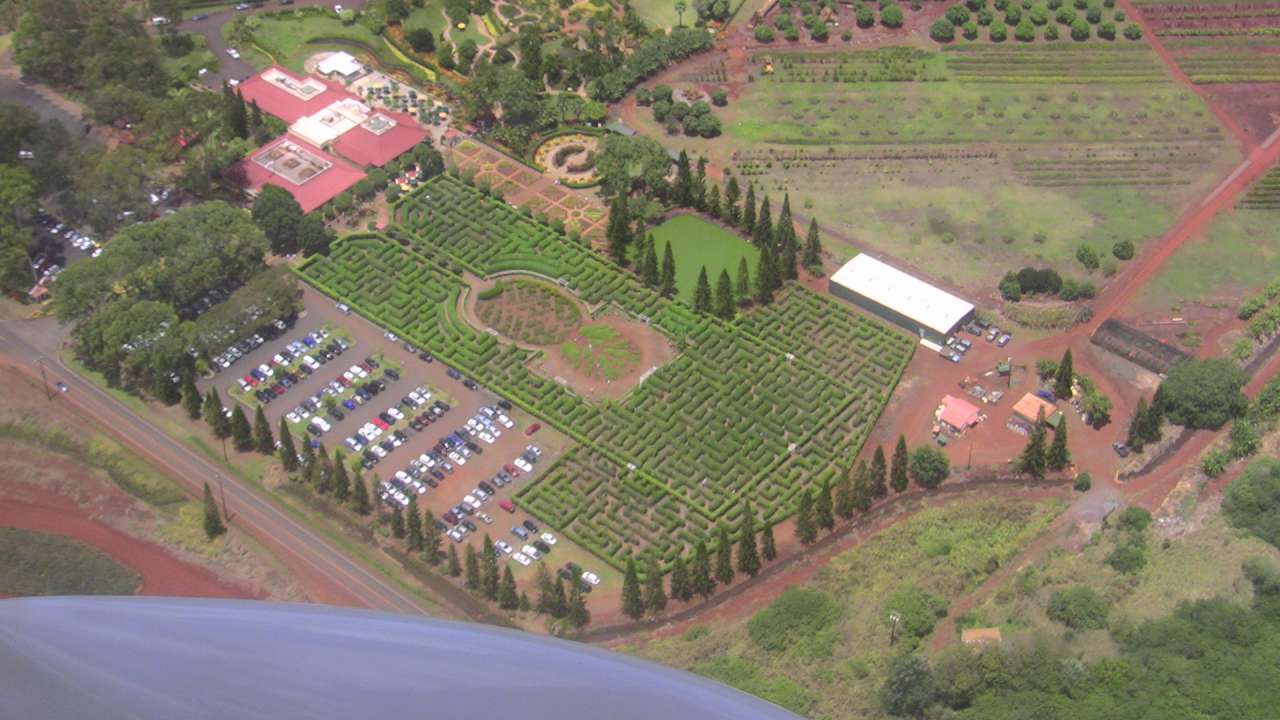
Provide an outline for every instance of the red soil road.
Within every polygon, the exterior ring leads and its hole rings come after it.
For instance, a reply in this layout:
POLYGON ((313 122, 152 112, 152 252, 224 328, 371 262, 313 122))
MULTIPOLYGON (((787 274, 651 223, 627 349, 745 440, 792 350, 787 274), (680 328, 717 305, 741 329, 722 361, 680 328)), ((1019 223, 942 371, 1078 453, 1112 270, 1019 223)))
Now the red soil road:
POLYGON ((161 546, 137 539, 86 516, 85 511, 69 498, 32 486, 23 486, 23 495, 30 497, 36 502, 7 498, 0 499, 0 526, 67 536, 91 545, 141 576, 142 583, 138 595, 254 599, 263 599, 260 594, 220 579, 212 571, 181 561, 161 546))
POLYGON ((1255 148, 1256 144, 1252 137, 1236 122, 1207 90, 1191 82, 1189 78, 1182 70, 1141 11, 1129 0, 1119 0, 1118 4, 1132 21, 1138 24, 1150 45, 1165 64, 1175 79, 1199 95, 1221 121, 1237 138, 1247 151, 1255 148))

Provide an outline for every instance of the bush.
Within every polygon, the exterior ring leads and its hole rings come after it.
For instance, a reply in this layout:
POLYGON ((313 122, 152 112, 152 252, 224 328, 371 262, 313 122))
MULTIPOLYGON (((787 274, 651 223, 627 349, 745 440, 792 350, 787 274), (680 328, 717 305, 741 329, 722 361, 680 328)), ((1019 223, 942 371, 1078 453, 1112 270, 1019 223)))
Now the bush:
POLYGON ((939 486, 949 474, 950 470, 949 461, 945 454, 930 445, 923 445, 910 453, 909 468, 912 479, 921 487, 928 489, 933 489, 939 486))
POLYGON ((1011 26, 1016 26, 1022 19, 1022 13, 1019 7, 1010 7, 1008 11, 1006 12, 1004 20, 1006 25, 1011 26))
POLYGON ((956 5, 951 7, 946 11, 945 16, 946 20, 953 26, 957 27, 966 23, 970 18, 970 14, 964 5, 956 5))
POLYGON ((994 15, 991 10, 984 8, 977 13, 977 20, 978 24, 985 27, 991 25, 994 19, 994 15))
POLYGON ((1032 23, 1037 26, 1042 26, 1047 24, 1050 18, 1049 11, 1043 6, 1037 5, 1030 10, 1029 14, 1029 18, 1032 23))
POLYGON ((712 103, 718 107, 723 107, 727 105, 728 101, 728 95, 726 90, 722 88, 717 88, 712 91, 711 95, 712 103))
POLYGON ((1059 31, 1057 25, 1050 25, 1045 28, 1044 35, 1044 39, 1050 41, 1055 41, 1059 39, 1059 31))
POLYGON ((847 42, 851 41, 852 37, 852 33, 847 30, 841 33, 841 37, 842 41, 847 42))
POLYGON ((1107 626, 1107 603, 1093 588, 1085 586, 1075 586, 1052 594, 1046 611, 1049 618, 1076 630, 1102 629, 1107 626))
POLYGON ((1011 302, 1016 302, 1020 300, 1022 296, 1021 285, 1017 275, 1011 271, 1004 276, 999 284, 999 291, 1004 299, 1011 302))
POLYGON ((1101 8, 1095 5, 1091 5, 1086 11, 1086 19, 1091 24, 1098 24, 1101 20, 1101 8))
POLYGON ((1114 23, 1109 21, 1101 23, 1098 27, 1097 34, 1099 38, 1109 40, 1114 40, 1116 31, 1114 23))
POLYGON ((1121 529, 1130 532, 1143 532, 1149 527, 1153 520, 1151 513, 1143 508, 1135 506, 1129 506, 1119 513, 1117 520, 1117 526, 1121 529))
POLYGON ((1132 574, 1142 569, 1146 563, 1146 544, 1143 536, 1135 534, 1130 536, 1113 550, 1106 559, 1107 564, 1117 571, 1126 574, 1132 574))
POLYGON ((1192 429, 1216 429, 1244 412, 1249 403, 1241 391, 1247 380, 1244 370, 1227 358, 1214 358, 1209 360, 1193 359, 1185 361, 1171 368, 1157 391, 1153 402, 1172 423, 1192 429))
POLYGON ((1091 488, 1091 475, 1086 472, 1081 472, 1076 477, 1073 484, 1073 489, 1078 492, 1088 492, 1091 488))
POLYGON ((1077 18, 1077 14, 1073 9, 1064 6, 1059 8, 1056 14, 1056 19, 1059 24, 1070 26, 1077 18))
POLYGON ((1143 32, 1140 26, 1130 22, 1125 28, 1123 33, 1125 38, 1132 41, 1140 40, 1143 36, 1143 32))
POLYGON ((989 37, 992 42, 1002 42, 1006 40, 1007 36, 1007 30, 1005 25, 1001 23, 994 23, 990 26, 989 33, 989 37))
POLYGON ((975 21, 971 20, 963 26, 963 35, 966 40, 976 40, 979 32, 979 26, 975 21))
POLYGON ((943 19, 939 19, 930 27, 930 37, 937 42, 949 42, 954 39, 955 31, 955 25, 947 20, 943 19))
POLYGON ((1270 458, 1256 460, 1249 464, 1241 475, 1227 487, 1222 500, 1222 511, 1232 526, 1250 533, 1275 547, 1280 547, 1280 462, 1270 458))
POLYGON ((1209 450, 1204 456, 1201 462, 1201 469, 1205 474, 1211 478, 1215 478, 1221 475, 1226 469, 1231 460, 1229 453, 1225 449, 1215 447, 1209 450))
POLYGON ((827 631, 839 617, 840 607, 830 596, 818 591, 791 587, 764 609, 751 618, 747 626, 749 637, 758 647, 771 652, 782 652, 807 637, 827 631))
POLYGON ((1021 42, 1030 42, 1034 41, 1036 34, 1035 26, 1029 19, 1025 18, 1015 27, 1015 38, 1021 42))
POLYGON ((1076 252, 1076 258, 1086 269, 1093 270, 1099 267, 1100 260, 1095 250, 1090 246, 1081 243, 1076 252))
POLYGON ((1087 21, 1078 17, 1076 20, 1071 23, 1071 36, 1073 40, 1080 41, 1084 41, 1089 39, 1092 33, 1091 27, 1087 21))
POLYGON ((883 26, 891 28, 898 28, 902 26, 904 20, 904 16, 901 8, 896 5, 892 4, 882 10, 880 19, 883 26))
POLYGON ((1132 241, 1128 240, 1119 240, 1113 246, 1112 253, 1117 259, 1124 260, 1129 260, 1133 258, 1135 254, 1135 247, 1132 241))
POLYGON ((1061 276, 1052 268, 1038 269, 1027 267, 1018 271, 1016 277, 1020 285, 1020 290, 1023 295, 1045 294, 1056 295, 1061 291, 1063 284, 1061 276))
POLYGON ((890 594, 884 601, 884 616, 891 612, 897 612, 900 617, 899 629, 905 638, 922 638, 932 632, 937 620, 946 616, 948 605, 944 599, 926 591, 913 584, 908 584, 900 587, 890 594))
POLYGON ((855 12, 855 21, 859 28, 868 28, 875 24, 875 15, 873 10, 863 4, 857 8, 855 12))

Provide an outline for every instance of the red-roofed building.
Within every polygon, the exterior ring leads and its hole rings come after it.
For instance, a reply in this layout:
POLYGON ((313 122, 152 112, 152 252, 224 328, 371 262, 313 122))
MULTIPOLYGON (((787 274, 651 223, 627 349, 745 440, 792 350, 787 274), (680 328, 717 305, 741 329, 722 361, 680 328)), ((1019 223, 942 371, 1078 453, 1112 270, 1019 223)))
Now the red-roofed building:
POLYGON ((314 210, 349 188, 365 177, 365 173, 347 162, 320 149, 291 134, 286 134, 255 150, 239 163, 246 179, 245 186, 254 195, 266 184, 274 184, 287 190, 296 199, 304 213, 314 210))
POLYGON ((428 134, 410 115, 383 110, 377 110, 369 122, 357 126, 342 135, 331 145, 336 152, 361 165, 382 166, 419 144, 428 134), (394 125, 376 132, 379 117, 390 120, 394 125))
POLYGON ((331 85, 318 78, 297 75, 279 66, 273 66, 243 81, 237 88, 246 102, 256 101, 260 109, 291 124, 301 118, 318 112, 335 102, 352 96, 337 85, 331 85))
POLYGON ((941 408, 938 417, 938 421, 948 426, 955 432, 962 432, 980 421, 980 412, 977 407, 965 400, 947 394, 943 399, 941 408))

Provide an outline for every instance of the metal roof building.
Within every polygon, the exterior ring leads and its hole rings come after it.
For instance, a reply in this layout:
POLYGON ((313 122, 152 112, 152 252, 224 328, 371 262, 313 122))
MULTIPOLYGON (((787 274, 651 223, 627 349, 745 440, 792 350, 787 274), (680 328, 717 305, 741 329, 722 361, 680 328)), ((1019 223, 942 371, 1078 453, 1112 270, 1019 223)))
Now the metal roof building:
POLYGON ((855 257, 843 266, 830 278, 829 287, 832 294, 847 300, 864 309, 905 328, 922 339, 939 346, 963 323, 972 318, 975 309, 972 304, 952 294, 863 253, 855 257))

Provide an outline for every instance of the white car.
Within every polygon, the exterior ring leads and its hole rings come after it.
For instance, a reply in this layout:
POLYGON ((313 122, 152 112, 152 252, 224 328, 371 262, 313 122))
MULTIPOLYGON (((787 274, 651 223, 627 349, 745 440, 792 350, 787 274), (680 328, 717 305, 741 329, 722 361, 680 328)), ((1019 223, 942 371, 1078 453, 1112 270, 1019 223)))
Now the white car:
POLYGON ((500 552, 505 555, 510 555, 513 551, 512 546, 503 540, 494 541, 494 547, 500 552))
POLYGON ((488 499, 489 494, 482 489, 477 487, 470 493, 482 502, 488 499))
POLYGON ((548 532, 543 532, 540 537, 548 546, 553 546, 557 544, 557 539, 552 533, 548 532))
POLYGON ((448 457, 460 466, 465 465, 467 461, 462 456, 455 452, 450 452, 448 457))
POLYGON ((331 430, 332 426, 324 419, 318 416, 313 419, 313 423, 317 425, 323 432, 327 432, 331 430))
POLYGON ((240 59, 240 54, 237 49, 233 48, 227 48, 227 54, 234 59, 240 59))
POLYGON ((526 555, 534 560, 537 560, 541 558, 541 553, 531 545, 526 544, 522 547, 521 551, 526 555))
POLYGON ((463 502, 474 510, 480 509, 481 505, 481 501, 472 495, 467 495, 463 498, 463 502))
POLYGON ((488 444, 493 444, 496 439, 494 436, 487 432, 481 432, 477 435, 481 440, 488 444))
POLYGON ((262 373, 268 377, 272 377, 274 373, 273 369, 268 365, 264 363, 264 364, 259 365, 257 369, 262 373))
POLYGON ((354 375, 362 379, 367 377, 367 372, 362 368, 357 365, 354 365, 349 368, 349 372, 354 375))
POLYGON ((383 459, 387 456, 387 452, 379 445, 372 445, 370 449, 379 459, 383 459))
POLYGON ((516 561, 522 565, 527 566, 531 565, 531 561, 529 557, 524 554, 520 552, 517 552, 511 557, 516 561))
POLYGON ((423 467, 429 469, 434 468, 436 464, 434 460, 427 453, 423 453, 418 458, 423 467))
POLYGON ((302 418, 298 414, 294 412, 290 412, 285 415, 287 421, 295 424, 300 422, 302 418))
POLYGON ((595 573, 588 571, 582 572, 582 579, 587 581, 590 584, 594 586, 598 586, 600 582, 599 577, 595 573))
POLYGON ((522 458, 517 458, 513 460, 513 464, 518 468, 523 471, 527 473, 532 473, 534 467, 522 458))
POLYGON ((526 451, 532 452, 536 457, 541 457, 542 451, 537 445, 531 445, 526 447, 526 451))
POLYGON ((465 534, 460 526, 449 531, 447 536, 456 542, 461 543, 465 536, 465 534))
POLYGON ((307 354, 303 359, 304 364, 312 370, 314 371, 320 369, 320 363, 311 356, 307 354))
POLYGON ((505 429, 511 429, 514 427, 514 423, 508 416, 504 415, 499 415, 497 418, 498 423, 502 425, 505 429))
POLYGON ((493 524, 494 520, 492 516, 485 512, 479 511, 474 514, 478 518, 485 524, 493 524))
POLYGON ((394 407, 390 407, 392 408, 388 408, 387 413, 398 421, 401 421, 405 419, 405 417, 401 411, 394 407))

